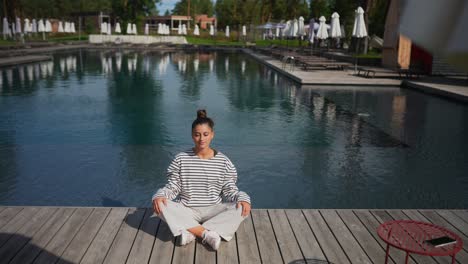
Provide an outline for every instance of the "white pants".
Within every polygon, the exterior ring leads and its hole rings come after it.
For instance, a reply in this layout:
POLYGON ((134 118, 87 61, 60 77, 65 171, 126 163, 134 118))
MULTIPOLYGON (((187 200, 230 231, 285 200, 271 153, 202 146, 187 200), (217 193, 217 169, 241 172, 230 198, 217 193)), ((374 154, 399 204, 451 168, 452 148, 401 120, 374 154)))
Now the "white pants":
POLYGON ((167 206, 162 204, 161 214, 157 216, 167 223, 173 235, 176 236, 180 235, 182 231, 198 226, 201 224, 205 229, 217 232, 221 237, 227 241, 231 240, 240 224, 246 217, 242 217, 242 207, 236 208, 236 203, 223 203, 211 206, 203 207, 186 207, 183 204, 167 200, 167 206))

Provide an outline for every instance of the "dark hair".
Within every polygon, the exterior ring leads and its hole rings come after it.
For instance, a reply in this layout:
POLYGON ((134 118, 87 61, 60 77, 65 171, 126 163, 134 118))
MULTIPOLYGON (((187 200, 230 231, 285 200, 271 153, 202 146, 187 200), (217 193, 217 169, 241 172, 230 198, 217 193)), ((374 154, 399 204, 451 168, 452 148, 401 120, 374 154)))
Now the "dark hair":
POLYGON ((207 124, 212 129, 214 129, 214 123, 212 119, 208 117, 207 116, 205 108, 197 111, 197 118, 193 121, 192 126, 192 130, 198 125, 207 124))

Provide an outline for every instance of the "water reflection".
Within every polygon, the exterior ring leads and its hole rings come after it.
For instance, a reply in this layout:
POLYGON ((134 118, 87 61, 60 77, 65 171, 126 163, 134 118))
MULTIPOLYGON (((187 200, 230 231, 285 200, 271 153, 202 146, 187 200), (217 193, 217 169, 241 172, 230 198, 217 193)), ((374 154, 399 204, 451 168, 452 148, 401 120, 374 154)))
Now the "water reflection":
POLYGON ((230 156, 238 167, 240 178, 240 187, 250 193, 257 206, 263 208, 436 207, 466 207, 468 181, 464 175, 468 169, 467 152, 468 111, 466 106, 399 88, 319 87, 302 87, 246 56, 234 53, 172 53, 98 50, 85 52, 57 53, 51 61, 0 69, 0 161, 0 201, 4 204, 27 204, 34 200, 38 204, 98 205, 102 203, 131 206, 146 206, 151 193, 165 182, 164 172, 173 154, 191 144, 188 131, 195 109, 204 105, 216 119, 217 127, 216 147, 230 156), (279 202, 276 193, 285 193, 285 197, 279 202))

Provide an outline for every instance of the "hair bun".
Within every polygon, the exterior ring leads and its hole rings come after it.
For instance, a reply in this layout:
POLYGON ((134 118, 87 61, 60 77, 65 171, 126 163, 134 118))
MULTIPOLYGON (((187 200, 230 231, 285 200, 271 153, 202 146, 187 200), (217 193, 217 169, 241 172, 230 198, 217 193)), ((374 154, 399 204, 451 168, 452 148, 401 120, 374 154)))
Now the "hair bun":
POLYGON ((202 110, 198 110, 197 113, 197 118, 207 118, 206 110, 204 109, 200 109, 202 110))

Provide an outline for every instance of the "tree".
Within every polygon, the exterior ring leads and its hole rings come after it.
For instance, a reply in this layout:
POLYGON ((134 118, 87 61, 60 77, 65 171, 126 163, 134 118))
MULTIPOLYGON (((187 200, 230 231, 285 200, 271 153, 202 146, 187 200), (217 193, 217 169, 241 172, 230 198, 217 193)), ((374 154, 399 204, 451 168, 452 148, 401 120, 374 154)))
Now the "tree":
MULTIPOLYGON (((207 14, 208 16, 212 16, 214 12, 214 10, 213 3, 209 0, 190 0, 190 15, 193 17, 200 14, 207 14)), ((172 14, 177 15, 187 15, 188 13, 188 0, 182 0, 178 2, 175 5, 174 9, 172 10, 172 14)))
POLYGON ((310 9, 310 16, 317 19, 321 16, 324 16, 328 19, 326 20, 330 19, 332 12, 332 7, 334 6, 335 2, 336 1, 326 0, 311 0, 310 9))

